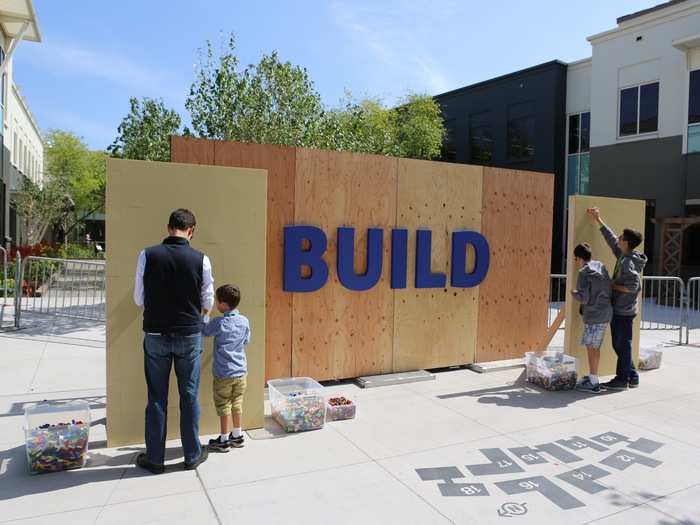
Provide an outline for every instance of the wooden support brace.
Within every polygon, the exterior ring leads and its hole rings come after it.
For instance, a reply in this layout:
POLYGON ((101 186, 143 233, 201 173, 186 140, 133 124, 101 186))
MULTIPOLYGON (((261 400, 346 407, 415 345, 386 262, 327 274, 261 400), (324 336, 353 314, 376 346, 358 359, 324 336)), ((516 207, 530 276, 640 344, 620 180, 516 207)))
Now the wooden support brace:
POLYGON ((540 345, 540 350, 546 350, 557 331, 563 322, 566 316, 565 308, 561 308, 558 313, 551 326, 547 330, 543 339, 540 345))

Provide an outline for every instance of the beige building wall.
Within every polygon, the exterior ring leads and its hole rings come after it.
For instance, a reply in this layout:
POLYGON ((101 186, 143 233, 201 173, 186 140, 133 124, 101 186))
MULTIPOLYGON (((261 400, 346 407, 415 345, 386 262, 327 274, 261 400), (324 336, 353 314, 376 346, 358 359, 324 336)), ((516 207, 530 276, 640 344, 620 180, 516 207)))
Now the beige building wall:
MULTIPOLYGON (((575 288, 578 270, 574 263, 573 250, 576 245, 583 242, 589 243, 592 249, 593 259, 603 261, 611 276, 617 260, 600 233, 599 229, 589 218, 586 213, 587 208, 597 206, 605 223, 618 234, 625 228, 631 228, 643 232, 645 221, 645 202, 638 200, 582 196, 571 196, 569 202, 569 222, 567 256, 567 271, 565 349, 566 353, 577 358, 579 376, 587 375, 589 371, 586 350, 581 344, 581 339, 584 325, 579 312, 579 303, 571 297, 571 290, 575 288)), ((617 357, 612 347, 610 329, 608 328, 601 351, 599 374, 603 376, 615 374, 617 357)), ((633 336, 633 360, 636 364, 638 359, 641 310, 641 297, 638 316, 634 319, 633 336)), ((636 249, 641 252, 644 248, 643 244, 636 249)))
MULTIPOLYGON (((250 319, 252 338, 247 350, 248 366, 248 387, 244 403, 244 428, 257 428, 263 426, 265 338, 266 216, 267 172, 263 170, 109 159, 107 169, 107 277, 107 398, 108 443, 110 447, 144 442, 144 412, 147 396, 143 369, 142 328, 142 311, 133 302, 134 275, 138 254, 145 247, 161 242, 167 235, 166 227, 170 211, 180 207, 190 208, 198 219, 192 246, 210 256, 216 287, 228 282, 239 285, 242 293, 240 311, 250 319)), ((201 412, 200 435, 219 433, 219 423, 212 400, 212 340, 206 337, 202 359, 200 394, 201 412)), ((168 438, 179 438, 179 412, 176 382, 173 374, 171 378, 169 403, 168 438)))

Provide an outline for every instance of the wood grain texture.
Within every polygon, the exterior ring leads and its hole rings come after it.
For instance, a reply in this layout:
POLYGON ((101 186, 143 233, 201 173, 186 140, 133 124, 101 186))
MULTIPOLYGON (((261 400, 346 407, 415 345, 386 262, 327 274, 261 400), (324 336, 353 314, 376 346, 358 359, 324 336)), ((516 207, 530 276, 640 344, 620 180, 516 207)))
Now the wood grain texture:
POLYGON ((193 164, 214 165, 214 147, 215 141, 191 137, 171 136, 171 162, 193 164))
POLYGON ((323 380, 389 372, 392 366, 393 294, 389 284, 390 244, 389 230, 394 226, 396 218, 396 182, 397 160, 393 158, 340 152, 331 152, 299 148, 296 155, 295 223, 312 225, 322 228, 328 237, 328 248, 324 258, 329 268, 329 280, 321 290, 310 293, 295 293, 293 299, 293 314, 292 375, 309 376, 323 380), (376 227, 385 229, 382 279, 370 290, 359 292, 345 289, 339 282, 336 269, 336 229, 340 226, 355 227, 355 268, 360 274, 366 266, 367 227, 376 227))
POLYGON ((408 253, 408 288, 394 290, 394 340, 393 371, 403 371, 421 368, 431 368, 472 363, 474 359, 478 314, 478 288, 450 288, 449 277, 452 232, 458 230, 481 230, 481 217, 482 167, 403 159, 398 160, 398 185, 397 224, 409 230, 408 253), (447 273, 447 289, 414 289, 416 232, 418 228, 432 230, 432 271, 447 273))
MULTIPOLYGON (((580 344, 584 326, 579 311, 579 303, 571 298, 571 290, 576 286, 578 270, 575 266, 572 254, 575 246, 586 241, 591 247, 593 259, 602 261, 612 276, 616 262, 616 258, 602 236, 597 226, 587 217, 586 210, 590 207, 597 206, 605 223, 618 234, 625 228, 631 228, 643 232, 645 223, 645 201, 639 200, 582 196, 572 196, 569 201, 566 296, 565 351, 578 359, 578 373, 585 376, 589 371, 586 349, 580 344)), ((608 327, 600 353, 599 375, 615 375, 616 363, 616 355, 612 347, 610 330, 608 327)), ((633 324, 633 363, 638 362, 641 310, 641 300, 638 313, 633 324)), ((643 244, 636 249, 643 253, 643 244)))
MULTIPOLYGON (((283 226, 294 223, 294 197, 296 149, 282 146, 250 144, 228 141, 215 141, 214 146, 214 161, 215 165, 265 169, 268 175, 267 198, 267 282, 266 323, 267 331, 265 335, 266 347, 266 379, 290 377, 292 369, 292 294, 284 292, 282 286, 283 264, 283 226)), ((242 283, 242 293, 246 292, 242 283)))
POLYGON ((547 329, 547 318, 552 232, 553 194, 553 174, 519 171, 488 167, 484 169, 482 232, 489 242, 491 255, 491 264, 488 275, 480 287, 480 307, 476 357, 477 363, 522 357, 525 352, 539 348, 547 329))
MULTIPOLYGON (((260 428, 263 423, 264 389, 264 344, 265 322, 266 178, 263 170, 115 159, 107 159, 107 240, 111 247, 107 256, 107 392, 108 442, 111 447, 143 442, 144 417, 147 395, 143 369, 143 351, 142 312, 133 302, 134 272, 139 250, 161 241, 167 234, 164 226, 171 211, 179 206, 188 206, 199 220, 192 246, 209 255, 218 282, 246 282, 246 292, 240 309, 249 318, 253 336, 247 349, 248 365, 248 389, 245 395, 243 425, 247 428, 260 428), (225 218, 235 224, 245 224, 245 228, 232 228, 222 217, 225 209, 225 218)), ((212 398, 212 338, 205 338, 201 367, 200 401, 201 409, 200 431, 202 435, 219 433, 219 424, 212 398)), ((179 418, 177 384, 171 374, 169 398, 168 438, 179 438, 179 418)))

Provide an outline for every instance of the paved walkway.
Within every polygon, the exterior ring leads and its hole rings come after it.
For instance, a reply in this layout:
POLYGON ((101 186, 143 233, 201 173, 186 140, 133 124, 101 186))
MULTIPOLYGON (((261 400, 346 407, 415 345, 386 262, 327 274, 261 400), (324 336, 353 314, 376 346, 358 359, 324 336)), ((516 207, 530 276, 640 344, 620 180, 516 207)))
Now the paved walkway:
MULTIPOLYGON (((38 316, 32 319, 33 331, 0 334, 0 523, 44 524, 237 523, 393 523, 402 524, 463 523, 509 523, 700 524, 700 382, 700 348, 668 347, 661 370, 644 373, 639 390, 593 396, 577 393, 546 393, 522 382, 521 369, 479 375, 463 369, 440 372, 434 382, 361 390, 352 385, 334 385, 328 390, 355 396, 359 403, 357 420, 329 424, 321 431, 286 435, 269 419, 265 429, 248 433, 246 447, 226 454, 215 454, 194 473, 181 470, 179 442, 169 443, 170 473, 153 477, 132 465, 141 447, 105 448, 104 328, 99 324, 56 322, 38 316), (91 404, 93 422, 89 465, 81 470, 36 476, 27 476, 22 431, 24 406, 40 399, 87 399, 91 404)), ((644 333, 645 341, 670 339, 668 332, 644 333)))

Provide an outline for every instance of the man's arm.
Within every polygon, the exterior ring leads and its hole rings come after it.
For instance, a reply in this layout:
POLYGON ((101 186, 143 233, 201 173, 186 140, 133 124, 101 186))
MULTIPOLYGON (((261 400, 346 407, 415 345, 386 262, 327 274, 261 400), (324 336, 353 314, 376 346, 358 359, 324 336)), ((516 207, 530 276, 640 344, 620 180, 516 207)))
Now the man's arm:
POLYGON ((589 289, 590 285, 586 276, 585 277, 580 271, 578 276, 577 281, 576 289, 571 291, 573 297, 580 302, 584 304, 587 304, 589 300, 589 289))
POLYGON ((623 253, 617 244, 617 235, 602 221, 598 207, 594 207, 587 209, 587 213, 598 227, 606 242, 612 251, 615 257, 619 258, 623 253))
POLYGON ((217 335, 220 331, 221 317, 213 318, 209 322, 203 323, 202 330, 202 335, 207 336, 213 336, 217 335))
POLYGON ((134 285, 134 294, 133 296, 135 304, 140 307, 144 307, 144 288, 143 279, 146 261, 145 250, 142 250, 139 254, 137 262, 134 285))
POLYGON ((622 293, 638 294, 641 290, 641 277, 631 260, 625 260, 620 269, 620 274, 617 280, 617 282, 612 284, 612 289, 622 293))
POLYGON ((204 254, 203 259, 203 277, 201 291, 201 304, 203 313, 207 315, 212 308, 214 303, 214 290, 213 286, 214 282, 211 263, 208 257, 204 254))

